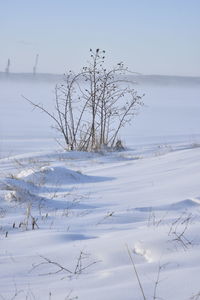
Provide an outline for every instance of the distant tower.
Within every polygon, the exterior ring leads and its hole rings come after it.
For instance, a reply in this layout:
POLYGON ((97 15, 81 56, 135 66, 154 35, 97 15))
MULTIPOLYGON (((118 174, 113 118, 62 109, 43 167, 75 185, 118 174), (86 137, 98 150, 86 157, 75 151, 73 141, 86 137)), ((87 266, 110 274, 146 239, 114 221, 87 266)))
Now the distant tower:
POLYGON ((36 75, 37 67, 39 58, 39 54, 37 54, 35 59, 35 63, 33 69, 33 75, 36 75))
POLYGON ((5 73, 8 74, 10 73, 10 59, 8 59, 6 68, 5 69, 5 73))

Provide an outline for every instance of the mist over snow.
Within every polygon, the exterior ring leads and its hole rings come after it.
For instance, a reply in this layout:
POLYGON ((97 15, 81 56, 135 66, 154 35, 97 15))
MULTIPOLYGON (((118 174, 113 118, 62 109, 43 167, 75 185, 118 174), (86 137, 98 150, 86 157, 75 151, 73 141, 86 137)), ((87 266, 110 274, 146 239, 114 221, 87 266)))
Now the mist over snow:
MULTIPOLYGON (((176 139, 189 141, 195 143, 200 133, 199 125, 200 91, 200 78, 165 76, 145 76, 139 75, 132 78, 136 83, 135 88, 140 95, 145 94, 144 99, 144 107, 140 108, 140 113, 133 119, 132 123, 121 131, 120 138, 129 146, 144 143, 151 141, 159 141, 163 143, 176 139)), ((53 111, 54 107, 55 91, 55 85, 62 82, 62 75, 38 74, 34 79, 32 74, 10 74, 9 79, 1 72, 0 81, 0 153, 1 157, 14 154, 26 152, 32 149, 37 150, 47 149, 50 147, 56 148, 55 139, 59 137, 58 133, 51 128, 52 122, 45 114, 33 109, 27 101, 22 97, 24 96, 36 103, 40 103, 49 108, 53 111)))

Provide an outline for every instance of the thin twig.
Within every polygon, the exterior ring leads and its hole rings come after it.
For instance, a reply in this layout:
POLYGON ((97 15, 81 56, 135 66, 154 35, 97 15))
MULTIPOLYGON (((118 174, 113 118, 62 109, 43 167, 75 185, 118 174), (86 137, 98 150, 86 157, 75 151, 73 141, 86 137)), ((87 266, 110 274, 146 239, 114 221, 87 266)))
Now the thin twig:
POLYGON ((130 250, 127 244, 126 245, 127 251, 133 267, 138 283, 140 289, 142 294, 143 300, 147 300, 147 299, 144 293, 144 290, 141 283, 137 270, 135 264, 133 260, 133 258, 131 254, 130 250))

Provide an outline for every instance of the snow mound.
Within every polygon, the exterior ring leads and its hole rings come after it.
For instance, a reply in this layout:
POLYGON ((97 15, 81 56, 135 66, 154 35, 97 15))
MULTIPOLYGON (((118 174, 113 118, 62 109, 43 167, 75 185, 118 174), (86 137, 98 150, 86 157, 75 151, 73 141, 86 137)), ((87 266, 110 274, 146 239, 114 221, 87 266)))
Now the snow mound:
POLYGON ((143 207, 135 208, 135 210, 143 212, 160 211, 168 211, 185 210, 195 208, 200 206, 200 200, 196 199, 188 199, 174 203, 167 205, 157 206, 147 207, 143 207))
POLYGON ((32 191, 37 191, 38 188, 32 183, 26 182, 22 179, 10 178, 6 178, 0 182, 0 190, 13 190, 20 189, 32 191))
POLYGON ((31 193, 30 191, 23 189, 19 189, 19 188, 10 192, 5 195, 5 200, 9 201, 10 202, 14 201, 17 202, 21 203, 26 202, 37 202, 45 199, 43 198, 31 193))
POLYGON ((187 199, 182 201, 169 205, 169 209, 173 210, 177 210, 188 209, 198 207, 200 206, 200 201, 198 201, 195 199, 187 199))
POLYGON ((62 185, 72 183, 76 183, 87 182, 89 178, 89 176, 81 174, 81 173, 68 169, 64 167, 56 166, 52 167, 47 166, 43 167, 42 166, 39 170, 27 169, 29 170, 24 170, 17 175, 17 178, 22 179, 25 181, 30 182, 37 185, 49 184, 58 185, 62 185))
POLYGON ((6 200, 10 202, 14 201, 22 203, 23 202, 34 202, 43 200, 45 198, 35 195, 34 192, 37 192, 38 188, 32 183, 27 182, 22 179, 12 178, 6 178, 0 182, 0 190, 6 191, 10 191, 4 196, 5 200, 6 200))

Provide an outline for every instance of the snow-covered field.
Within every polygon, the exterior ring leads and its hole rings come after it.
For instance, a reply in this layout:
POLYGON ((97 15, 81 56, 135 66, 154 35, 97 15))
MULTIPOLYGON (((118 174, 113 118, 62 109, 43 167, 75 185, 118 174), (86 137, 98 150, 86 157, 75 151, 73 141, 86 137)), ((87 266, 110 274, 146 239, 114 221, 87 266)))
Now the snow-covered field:
POLYGON ((176 300, 199 299, 200 291, 199 277, 200 273, 200 185, 200 142, 199 109, 200 85, 137 85, 137 89, 146 94, 144 100, 145 106, 129 128, 125 128, 120 137, 126 142, 127 150, 123 152, 111 153, 93 153, 63 152, 53 139, 57 136, 52 130, 48 119, 42 114, 33 110, 22 98, 21 94, 37 102, 42 102, 53 108, 53 96, 54 82, 8 81, 0 80, 0 87, 0 223, 0 299, 51 299, 108 300, 155 299, 176 300))

